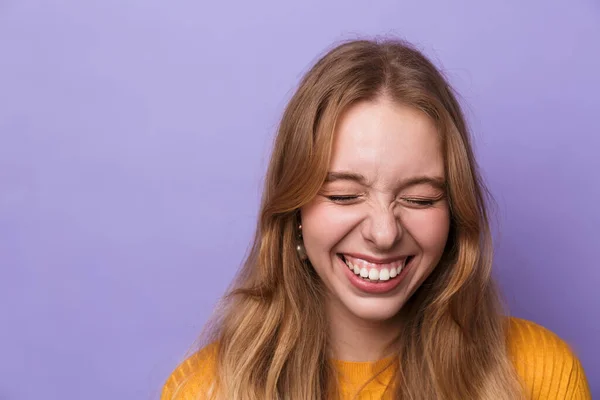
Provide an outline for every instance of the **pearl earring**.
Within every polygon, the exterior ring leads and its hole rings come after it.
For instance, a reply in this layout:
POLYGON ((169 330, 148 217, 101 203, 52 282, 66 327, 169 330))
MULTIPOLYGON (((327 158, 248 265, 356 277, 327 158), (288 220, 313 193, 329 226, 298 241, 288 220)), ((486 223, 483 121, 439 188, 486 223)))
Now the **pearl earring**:
POLYGON ((306 252, 302 239, 302 227, 301 223, 298 227, 299 232, 298 237, 298 243, 296 247, 296 249, 301 260, 301 261, 305 261, 308 258, 306 252))

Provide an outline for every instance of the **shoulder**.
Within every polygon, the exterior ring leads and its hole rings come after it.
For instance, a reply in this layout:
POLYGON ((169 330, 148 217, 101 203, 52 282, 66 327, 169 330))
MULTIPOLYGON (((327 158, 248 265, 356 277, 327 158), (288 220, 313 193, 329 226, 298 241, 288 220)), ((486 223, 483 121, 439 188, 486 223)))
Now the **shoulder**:
POLYGON ((592 399, 583 369, 579 360, 570 347, 559 337, 549 330, 533 322, 516 318, 509 318, 508 345, 512 360, 525 388, 532 398, 547 399, 558 399, 571 398, 579 400, 592 399))
POLYGON ((168 378, 163 387, 161 396, 161 400, 203 400, 208 397, 210 391, 211 385, 214 381, 216 369, 217 345, 213 343, 205 347, 198 351, 178 365, 168 378))

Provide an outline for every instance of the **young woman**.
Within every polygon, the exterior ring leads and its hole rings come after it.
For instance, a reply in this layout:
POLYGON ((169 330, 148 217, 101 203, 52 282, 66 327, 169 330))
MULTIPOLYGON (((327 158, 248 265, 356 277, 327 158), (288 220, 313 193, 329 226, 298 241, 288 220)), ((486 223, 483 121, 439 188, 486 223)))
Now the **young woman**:
POLYGON ((491 275, 492 249, 484 193, 463 115, 450 86, 432 63, 406 42, 389 41, 350 41, 330 51, 307 73, 287 107, 281 121, 267 175, 254 246, 232 289, 219 309, 204 347, 178 367, 164 385, 162 400, 205 399, 301 400, 314 399, 591 399, 580 361, 556 335, 533 323, 504 316, 491 275))

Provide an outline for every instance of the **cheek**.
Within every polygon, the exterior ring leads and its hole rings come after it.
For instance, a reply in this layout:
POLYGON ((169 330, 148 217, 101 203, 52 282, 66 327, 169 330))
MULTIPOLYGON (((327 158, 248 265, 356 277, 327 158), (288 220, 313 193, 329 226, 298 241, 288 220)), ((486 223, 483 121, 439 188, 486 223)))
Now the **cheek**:
POLYGON ((340 208, 321 200, 315 200, 301 209, 303 242, 307 252, 312 261, 318 264, 318 260, 329 255, 333 249, 355 226, 357 218, 354 213, 342 210, 340 208))
POLYGON ((450 223, 449 213, 447 207, 442 208, 426 210, 422 212, 414 212, 411 216, 404 219, 405 229, 407 230, 424 252, 429 252, 431 256, 437 257, 442 254, 448 238, 450 223))
POLYGON ((302 208, 301 212, 302 220, 302 231, 304 246, 312 262, 322 256, 323 251, 330 247, 335 241, 341 226, 336 221, 335 215, 331 213, 327 212, 327 206, 321 202, 315 201, 302 208))

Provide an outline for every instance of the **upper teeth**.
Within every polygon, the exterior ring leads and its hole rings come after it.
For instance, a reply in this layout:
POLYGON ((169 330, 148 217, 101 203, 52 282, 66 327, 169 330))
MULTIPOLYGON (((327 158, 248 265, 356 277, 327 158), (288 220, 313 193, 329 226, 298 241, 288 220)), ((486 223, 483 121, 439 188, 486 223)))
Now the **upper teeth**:
POLYGON ((386 281, 399 275, 406 264, 407 258, 403 260, 385 264, 374 264, 361 259, 345 256, 344 257, 347 265, 355 274, 372 281, 386 281))

